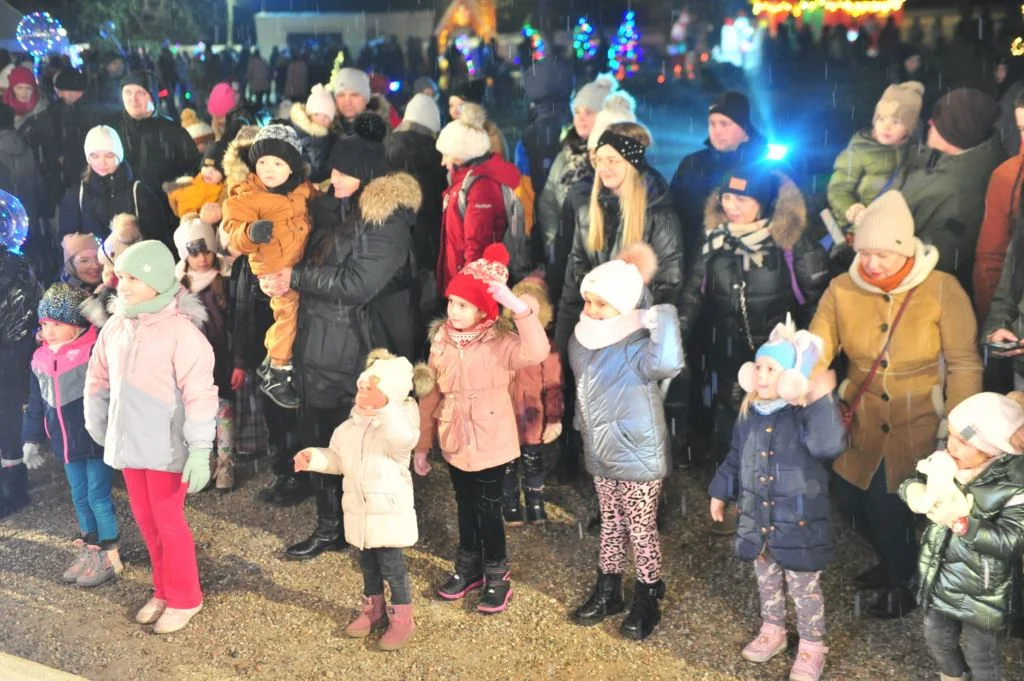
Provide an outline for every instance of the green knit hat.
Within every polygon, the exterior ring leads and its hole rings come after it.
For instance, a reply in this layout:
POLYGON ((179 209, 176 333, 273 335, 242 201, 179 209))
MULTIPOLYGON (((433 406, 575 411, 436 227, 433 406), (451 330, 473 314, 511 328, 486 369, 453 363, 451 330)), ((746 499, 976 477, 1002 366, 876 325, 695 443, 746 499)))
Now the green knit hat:
POLYGON ((145 240, 132 245, 125 250, 117 257, 114 268, 116 274, 127 273, 154 289, 159 294, 165 294, 176 289, 179 283, 175 275, 175 262, 172 253, 162 242, 154 240, 145 240))

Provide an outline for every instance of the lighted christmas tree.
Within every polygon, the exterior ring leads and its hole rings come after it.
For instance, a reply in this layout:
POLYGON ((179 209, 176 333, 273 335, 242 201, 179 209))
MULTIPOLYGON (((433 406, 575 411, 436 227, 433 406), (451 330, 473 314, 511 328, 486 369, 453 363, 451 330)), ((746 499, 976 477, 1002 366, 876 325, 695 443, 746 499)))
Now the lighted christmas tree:
POLYGON ((586 17, 580 17, 573 31, 573 48, 577 59, 583 61, 588 61, 592 59, 597 55, 599 42, 594 32, 594 29, 586 17))
POLYGON ((631 76, 638 71, 643 58, 643 52, 639 45, 640 33, 636 26, 635 11, 629 10, 625 12, 623 20, 619 27, 614 41, 608 52, 608 64, 611 71, 620 80, 631 76))
POLYGON ((546 46, 543 37, 528 20, 522 28, 522 36, 529 40, 532 59, 534 62, 539 61, 544 59, 546 55, 546 46))

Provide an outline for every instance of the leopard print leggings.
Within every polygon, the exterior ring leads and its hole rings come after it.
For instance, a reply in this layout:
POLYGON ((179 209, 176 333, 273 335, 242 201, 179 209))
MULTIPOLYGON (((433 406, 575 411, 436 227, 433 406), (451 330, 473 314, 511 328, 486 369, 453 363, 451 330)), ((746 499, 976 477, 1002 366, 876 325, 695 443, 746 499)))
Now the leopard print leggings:
POLYGON ((646 584, 653 584, 659 581, 662 563, 662 555, 656 521, 659 498, 663 481, 634 482, 614 480, 595 476, 594 481, 600 509, 601 523, 599 566, 603 574, 621 574, 625 568, 627 545, 632 544, 637 580, 646 584))

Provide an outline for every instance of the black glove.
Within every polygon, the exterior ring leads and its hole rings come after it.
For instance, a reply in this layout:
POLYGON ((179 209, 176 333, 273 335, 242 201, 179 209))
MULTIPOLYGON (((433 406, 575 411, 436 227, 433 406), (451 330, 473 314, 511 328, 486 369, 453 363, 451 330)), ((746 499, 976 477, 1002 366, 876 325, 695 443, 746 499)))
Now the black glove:
POLYGON ((270 243, 273 233, 273 225, 271 221, 267 220, 259 220, 252 223, 249 229, 249 237, 252 242, 256 244, 263 244, 270 243))

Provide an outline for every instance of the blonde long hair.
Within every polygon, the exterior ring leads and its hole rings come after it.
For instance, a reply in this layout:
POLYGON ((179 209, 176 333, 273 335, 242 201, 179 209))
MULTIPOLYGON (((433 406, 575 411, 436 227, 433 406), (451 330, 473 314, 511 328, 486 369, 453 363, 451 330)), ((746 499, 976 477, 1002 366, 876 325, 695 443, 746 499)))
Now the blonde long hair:
MULTIPOLYGON (((647 188, 642 174, 631 164, 627 164, 626 175, 619 194, 621 242, 623 248, 643 241, 647 208, 647 188)), ((587 251, 598 252, 603 250, 605 246, 604 216, 598 199, 603 186, 598 173, 594 181, 589 204, 589 229, 587 239, 587 251)), ((648 129, 639 123, 629 122, 610 124, 608 131, 638 141, 646 147, 650 146, 652 138, 648 129)))

